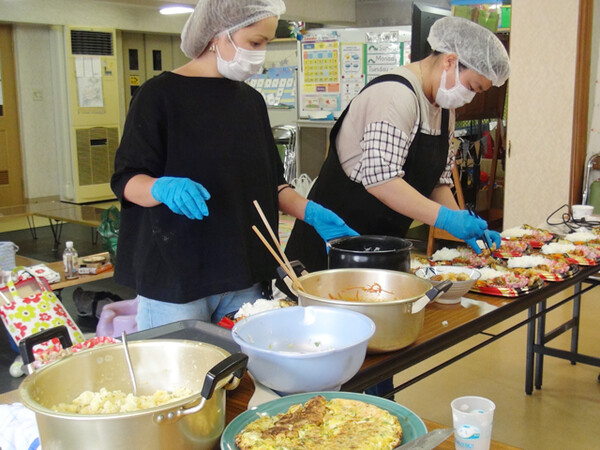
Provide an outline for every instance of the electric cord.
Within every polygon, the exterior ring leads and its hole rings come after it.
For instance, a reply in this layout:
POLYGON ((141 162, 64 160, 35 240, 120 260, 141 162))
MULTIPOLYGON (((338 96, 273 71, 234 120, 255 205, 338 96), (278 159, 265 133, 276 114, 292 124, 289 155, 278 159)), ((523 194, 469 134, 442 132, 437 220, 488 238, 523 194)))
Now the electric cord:
POLYGON ((582 228, 587 228, 591 227, 600 226, 600 221, 588 220, 584 218, 580 219, 574 219, 571 213, 570 208, 568 204, 563 204, 549 215, 546 220, 546 224, 553 226, 559 226, 563 225, 570 229, 573 232, 579 231, 582 228), (564 208, 566 208, 566 212, 562 212, 560 221, 555 222, 551 222, 551 220, 555 214, 560 213, 558 212, 564 208))

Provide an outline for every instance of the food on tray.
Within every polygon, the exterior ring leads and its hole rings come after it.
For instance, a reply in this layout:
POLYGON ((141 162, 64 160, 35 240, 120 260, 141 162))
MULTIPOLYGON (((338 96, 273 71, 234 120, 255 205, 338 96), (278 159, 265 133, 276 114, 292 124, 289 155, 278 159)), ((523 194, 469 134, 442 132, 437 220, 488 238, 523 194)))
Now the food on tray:
POLYGON ((50 408, 54 411, 86 415, 93 414, 107 414, 129 412, 152 408, 158 406, 172 402, 189 396, 193 394, 192 390, 185 388, 177 388, 170 392, 163 390, 159 390, 150 395, 135 396, 131 393, 127 394, 119 390, 109 391, 102 387, 99 392, 85 391, 69 403, 61 403, 50 408))
POLYGON ((527 251, 529 246, 527 241, 519 240, 502 239, 500 248, 494 251, 494 256, 503 257, 503 258, 519 256, 527 251))
POLYGON ((446 264, 464 266, 469 266, 479 268, 493 263, 494 259, 489 254, 489 252, 484 252, 480 255, 477 255, 473 250, 463 247, 456 249, 451 249, 444 247, 433 254, 430 260, 431 265, 446 264))
POLYGON ((259 448, 267 450, 288 448, 317 449, 336 449, 363 448, 392 449, 400 445, 402 437, 402 428, 397 417, 385 410, 368 403, 355 400, 338 398, 327 401, 323 396, 315 396, 305 403, 291 406, 287 412, 273 416, 263 416, 248 424, 235 438, 236 445, 242 450, 259 448))
POLYGON ((442 281, 449 280, 454 282, 459 281, 468 281, 471 279, 468 273, 449 272, 445 273, 441 273, 434 275, 429 278, 431 280, 438 281, 442 281))
POLYGON ((553 239, 553 234, 547 230, 530 226, 526 224, 520 227, 515 227, 504 230, 500 233, 502 237, 509 240, 519 240, 527 242, 530 246, 538 247, 553 239))
POLYGON ((578 245, 571 243, 565 243, 560 241, 558 242, 544 245, 541 249, 541 253, 548 255, 564 255, 567 257, 576 259, 583 258, 591 260, 595 260, 600 259, 600 249, 584 245, 578 245))
POLYGON ((565 235, 564 239, 573 243, 578 244, 600 244, 600 236, 590 231, 577 231, 579 232, 570 233, 565 235))
POLYGON ((512 269, 534 269, 543 272, 558 274, 563 274, 568 272, 570 267, 567 263, 561 260, 547 258, 541 255, 528 255, 508 259, 507 266, 512 269))
POLYGON ((535 285, 540 282, 540 277, 533 273, 530 273, 529 276, 517 273, 511 270, 500 270, 486 267, 486 268, 479 268, 481 275, 480 279, 475 282, 475 287, 486 288, 503 288, 520 289, 535 285))
POLYGON ((413 257, 415 258, 411 258, 410 264, 410 268, 411 272, 413 272, 422 267, 429 267, 430 263, 428 259, 423 257, 413 257))

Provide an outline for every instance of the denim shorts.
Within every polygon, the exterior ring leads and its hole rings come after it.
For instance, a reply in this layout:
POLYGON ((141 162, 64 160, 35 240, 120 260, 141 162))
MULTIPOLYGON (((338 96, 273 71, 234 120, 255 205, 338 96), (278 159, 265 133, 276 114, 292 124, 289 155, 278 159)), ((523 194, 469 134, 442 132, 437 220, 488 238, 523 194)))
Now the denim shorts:
POLYGON ((139 331, 183 320, 198 320, 206 322, 218 323, 226 314, 236 311, 245 303, 253 303, 263 296, 261 282, 246 289, 207 296, 184 304, 170 303, 151 299, 137 295, 137 312, 136 316, 137 326, 139 331))

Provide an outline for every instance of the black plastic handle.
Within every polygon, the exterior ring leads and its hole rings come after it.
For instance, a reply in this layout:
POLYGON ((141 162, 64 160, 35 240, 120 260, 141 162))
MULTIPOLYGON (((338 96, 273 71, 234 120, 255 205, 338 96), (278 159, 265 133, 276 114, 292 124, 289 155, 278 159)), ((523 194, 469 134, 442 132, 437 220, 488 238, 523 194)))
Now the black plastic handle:
MULTIPOLYGON (((275 285, 291 299, 296 302, 298 301, 298 297, 290 290, 285 280, 290 278, 286 271, 280 266, 276 268, 279 279, 275 280, 275 285)), ((298 260, 295 260, 290 262, 295 274, 299 277, 308 273, 304 265, 298 260)))
POLYGON ((209 370, 205 378, 201 393, 202 397, 208 400, 212 397, 217 383, 223 379, 233 374, 235 378, 241 379, 246 372, 248 359, 248 356, 242 353, 235 353, 219 363, 209 370))
POLYGON ((35 360, 33 352, 33 348, 34 346, 48 341, 54 338, 58 338, 63 348, 66 349, 72 346, 72 341, 67 328, 65 324, 45 330, 41 331, 30 336, 23 338, 19 343, 19 349, 24 365, 30 364, 35 360))
POLYGON ((452 281, 448 280, 445 280, 436 286, 431 288, 426 294, 427 297, 431 300, 433 300, 443 293, 447 291, 452 285, 452 281))

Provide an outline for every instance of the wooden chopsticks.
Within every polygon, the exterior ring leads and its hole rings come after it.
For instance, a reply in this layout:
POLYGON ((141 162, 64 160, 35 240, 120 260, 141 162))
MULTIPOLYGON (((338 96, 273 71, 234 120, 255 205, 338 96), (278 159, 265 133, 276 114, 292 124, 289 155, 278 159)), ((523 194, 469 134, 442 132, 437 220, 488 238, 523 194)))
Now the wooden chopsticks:
POLYGON ((259 214, 275 245, 279 253, 279 255, 268 242, 255 225, 252 226, 252 230, 256 233, 258 237, 291 279, 298 290, 304 291, 304 289, 288 259, 280 245, 278 240, 266 217, 257 201, 255 199, 253 203, 259 214))

